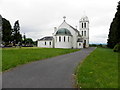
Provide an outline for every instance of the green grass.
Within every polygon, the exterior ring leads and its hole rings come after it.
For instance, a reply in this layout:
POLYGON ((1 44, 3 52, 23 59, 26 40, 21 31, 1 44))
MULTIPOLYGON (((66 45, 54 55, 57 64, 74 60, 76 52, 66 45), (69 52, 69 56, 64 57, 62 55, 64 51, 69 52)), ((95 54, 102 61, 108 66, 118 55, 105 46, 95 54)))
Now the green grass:
POLYGON ((80 64, 78 66, 75 73, 76 73, 76 83, 78 87, 85 88, 118 88, 118 53, 112 51, 112 49, 102 48, 96 48, 98 49, 94 49, 96 50, 94 51, 80 64))
POLYGON ((48 48, 6 48, 2 49, 2 71, 4 71, 17 66, 19 65, 26 64, 26 63, 38 60, 42 60, 43 59, 52 57, 64 54, 74 52, 79 50, 77 49, 64 49, 48 48))

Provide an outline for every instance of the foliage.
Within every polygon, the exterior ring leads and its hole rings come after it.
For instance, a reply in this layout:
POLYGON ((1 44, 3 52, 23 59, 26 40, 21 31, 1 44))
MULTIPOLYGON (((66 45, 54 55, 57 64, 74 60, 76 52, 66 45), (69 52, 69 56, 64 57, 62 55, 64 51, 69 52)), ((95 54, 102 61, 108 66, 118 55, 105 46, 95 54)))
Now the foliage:
POLYGON ((91 44, 88 46, 93 47, 97 47, 97 44, 91 44))
POLYGON ((24 33, 22 41, 22 44, 26 45, 25 44, 26 37, 25 33, 24 33))
POLYGON ((33 42, 34 46, 37 46, 37 41, 35 41, 33 42))
POLYGON ((77 51, 80 49, 65 49, 49 48, 41 48, 31 47, 25 48, 27 47, 23 47, 21 48, 3 48, 2 51, 2 70, 4 71, 17 66, 20 65, 25 64, 29 62, 40 60, 41 60, 52 57, 68 53, 77 51))
POLYGON ((106 45, 104 44, 90 44, 90 47, 102 47, 106 48, 106 45))
POLYGON ((33 46, 34 43, 36 46, 36 42, 32 42, 34 41, 30 38, 26 38, 25 34, 24 36, 23 34, 23 41, 22 39, 22 35, 20 33, 20 27, 18 19, 14 24, 14 25, 13 29, 12 29, 9 21, 4 18, 2 18, 2 27, 3 29, 2 30, 3 34, 2 32, 3 35, 0 34, 1 37, 2 35, 2 40, 4 45, 8 47, 8 46, 12 46, 15 45, 13 46, 19 45, 20 47, 23 43, 24 46, 33 46))
POLYGON ((19 23, 18 20, 15 22, 13 30, 10 23, 10 22, 4 18, 2 18, 2 40, 4 45, 6 46, 10 46, 11 44, 11 47, 13 42, 15 44, 13 45, 20 43, 22 41, 22 37, 19 31, 20 29, 19 23))
POLYGON ((33 46, 33 42, 34 43, 32 39, 31 38, 27 38, 24 40, 25 44, 25 45, 29 46, 33 46))
POLYGON ((18 43, 22 42, 22 34, 21 36, 19 29, 20 31, 19 21, 17 20, 14 25, 13 32, 13 40, 14 38, 13 42, 14 40, 14 45, 16 44, 20 44, 18 43))
POLYGON ((114 48, 115 45, 120 42, 120 0, 118 3, 117 9, 117 13, 116 11, 115 17, 112 22, 110 26, 110 28, 108 38, 108 45, 106 45, 110 48, 114 48))
POLYGON ((113 49, 114 52, 120 52, 120 44, 116 44, 113 49))
POLYGON ((10 22, 4 18, 2 18, 2 41, 3 41, 5 45, 9 45, 11 43, 12 39, 12 30, 10 22))
POLYGON ((112 49, 104 48, 98 48, 90 54, 80 65, 78 65, 76 72, 76 79, 78 87, 85 88, 118 88, 118 53, 112 51, 112 49))
POLYGON ((2 39, 2 16, 0 14, 0 45, 1 47, 2 39))
POLYGON ((33 42, 32 38, 26 38, 26 36, 24 32, 22 43, 24 47, 29 46, 33 46, 34 44, 34 40, 33 42))

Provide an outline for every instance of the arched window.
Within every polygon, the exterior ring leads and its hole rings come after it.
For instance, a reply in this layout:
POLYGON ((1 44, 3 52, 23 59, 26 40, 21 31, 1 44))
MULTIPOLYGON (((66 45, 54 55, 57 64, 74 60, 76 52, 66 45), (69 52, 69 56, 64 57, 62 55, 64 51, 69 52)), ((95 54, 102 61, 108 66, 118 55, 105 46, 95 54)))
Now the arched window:
POLYGON ((68 43, 69 41, 69 35, 68 37, 68 43))
POLYGON ((46 46, 46 41, 45 44, 46 46))
POLYGON ((84 23, 84 28, 86 28, 86 23, 84 23))
POLYGON ((82 29, 83 27, 83 22, 82 24, 82 29))
POLYGON ((82 37, 83 35, 83 30, 82 32, 82 37))
POLYGON ((64 43, 65 41, 65 35, 64 37, 64 43))
POLYGON ((51 42, 48 43, 51 45, 51 42))
POLYGON ((86 36, 86 31, 84 31, 84 36, 86 36))
POLYGON ((59 42, 61 42, 61 37, 59 35, 59 42))

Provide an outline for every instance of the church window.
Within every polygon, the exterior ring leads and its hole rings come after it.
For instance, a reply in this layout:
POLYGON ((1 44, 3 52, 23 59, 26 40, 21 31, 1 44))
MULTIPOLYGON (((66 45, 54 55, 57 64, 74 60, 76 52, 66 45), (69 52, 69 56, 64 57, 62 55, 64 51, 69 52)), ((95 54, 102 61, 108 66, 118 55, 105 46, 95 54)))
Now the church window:
POLYGON ((82 24, 82 29, 83 27, 83 22, 82 24))
POLYGON ((46 46, 46 41, 45 44, 46 46))
POLYGON ((79 46, 81 46, 81 43, 79 43, 79 46))
POLYGON ((84 31, 84 36, 86 36, 86 31, 84 31))
POLYGON ((51 45, 51 42, 48 43, 51 45))
POLYGON ((57 36, 56 38, 56 43, 57 41, 57 36))
POLYGON ((83 30, 82 32, 82 37, 83 35, 83 30))
POLYGON ((65 41, 65 35, 64 37, 64 43, 65 41))
POLYGON ((84 23, 84 28, 86 28, 86 23, 84 23))
POLYGON ((68 37, 68 43, 69 41, 69 35, 68 37))
POLYGON ((59 42, 61 42, 61 37, 59 35, 59 42))

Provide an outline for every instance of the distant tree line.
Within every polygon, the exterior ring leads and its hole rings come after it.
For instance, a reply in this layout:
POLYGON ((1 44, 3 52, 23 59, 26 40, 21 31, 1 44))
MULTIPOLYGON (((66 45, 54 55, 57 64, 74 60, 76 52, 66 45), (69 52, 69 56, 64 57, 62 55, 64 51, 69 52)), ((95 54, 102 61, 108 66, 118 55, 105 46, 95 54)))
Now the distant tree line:
POLYGON ((110 26, 109 32, 107 45, 108 47, 113 49, 114 47, 114 51, 120 51, 120 1, 118 2, 117 11, 114 18, 113 19, 113 20, 110 26), (115 50, 116 49, 118 50, 115 50))
POLYGON ((3 18, 2 19, 2 43, 3 45, 8 47, 9 46, 32 46, 36 44, 36 42, 35 42, 30 38, 26 38, 26 37, 24 34, 22 38, 22 34, 20 34, 20 27, 18 19, 17 22, 16 20, 12 29, 12 27, 10 23, 7 19, 3 18))
POLYGON ((105 44, 89 44, 90 47, 99 47, 106 48, 108 46, 105 44))

